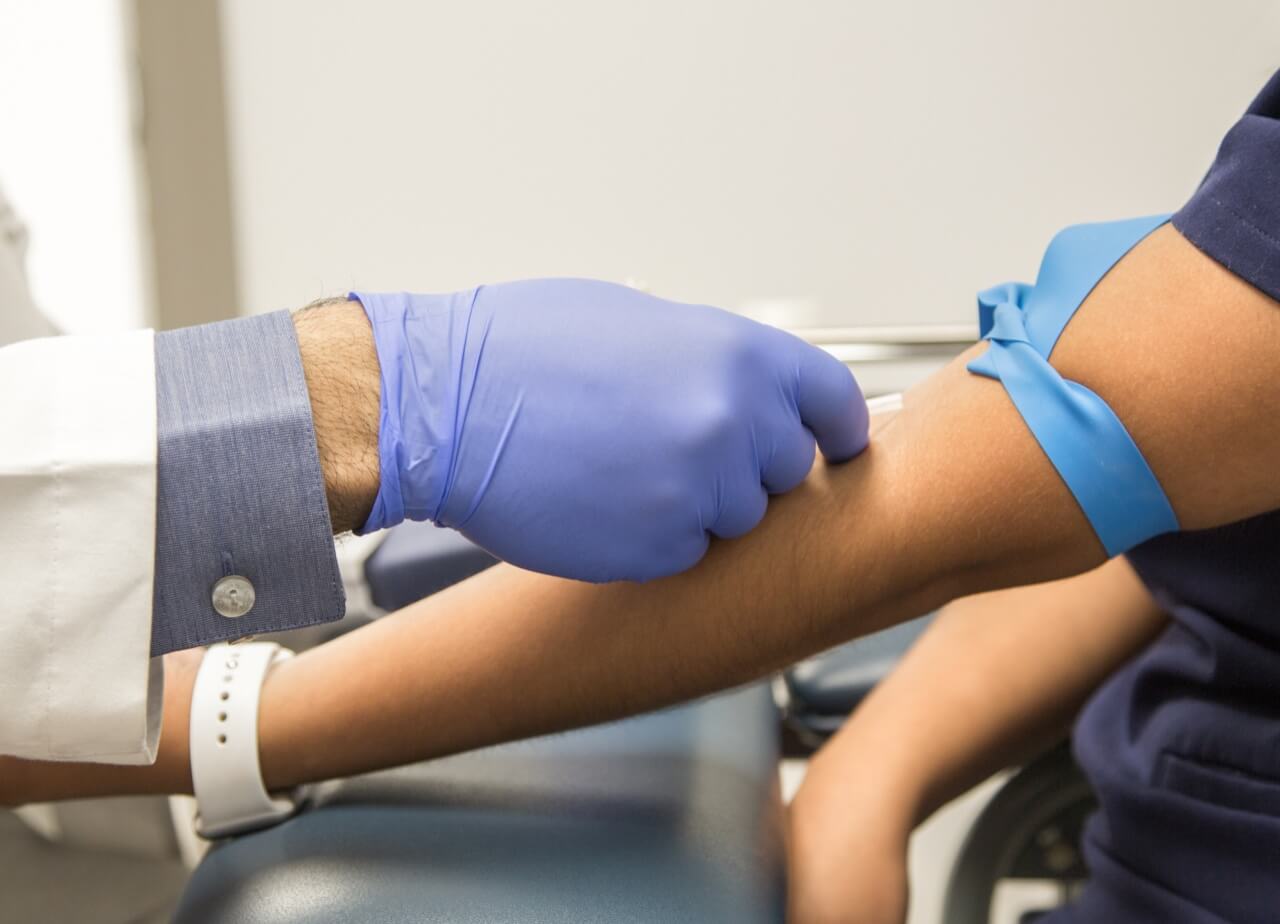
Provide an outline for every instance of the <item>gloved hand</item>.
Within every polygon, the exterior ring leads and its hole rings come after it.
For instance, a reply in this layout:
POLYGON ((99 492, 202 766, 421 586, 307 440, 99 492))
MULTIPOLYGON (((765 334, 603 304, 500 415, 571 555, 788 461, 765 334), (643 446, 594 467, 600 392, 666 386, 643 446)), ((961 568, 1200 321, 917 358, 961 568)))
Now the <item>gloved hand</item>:
POLYGON ((814 461, 814 437, 828 459, 841 462, 863 450, 867 437, 866 407, 852 374, 838 360, 788 334, 711 307, 668 302, 619 285, 587 280, 555 279, 508 283, 445 295, 355 293, 371 321, 381 370, 380 491, 363 533, 391 526, 408 516, 454 528, 497 557, 528 569, 589 581, 646 580, 686 570, 703 556, 711 534, 727 538, 744 534, 761 521, 769 493, 783 493, 802 482, 814 461))

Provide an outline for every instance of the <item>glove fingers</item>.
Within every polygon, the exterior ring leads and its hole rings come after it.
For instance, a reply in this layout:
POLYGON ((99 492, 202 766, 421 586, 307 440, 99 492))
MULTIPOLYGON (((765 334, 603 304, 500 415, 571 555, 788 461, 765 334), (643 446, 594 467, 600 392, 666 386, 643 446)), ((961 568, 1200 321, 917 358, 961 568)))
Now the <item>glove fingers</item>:
POLYGON ((770 494, 780 494, 788 492, 799 485, 808 474, 814 463, 816 449, 814 435, 802 426, 796 426, 794 432, 787 434, 786 438, 779 441, 770 459, 766 460, 760 474, 764 486, 770 494))
POLYGON ((709 531, 720 538, 731 539, 745 534, 753 529, 763 519, 768 503, 768 495, 762 486, 757 485, 745 485, 732 497, 725 499, 715 522, 709 526, 709 531))
POLYGON ((797 368, 797 406, 803 423, 813 434, 825 457, 832 462, 844 461, 860 453, 866 447, 868 436, 868 415, 864 398, 850 370, 839 360, 822 350, 805 344, 802 348, 797 368))

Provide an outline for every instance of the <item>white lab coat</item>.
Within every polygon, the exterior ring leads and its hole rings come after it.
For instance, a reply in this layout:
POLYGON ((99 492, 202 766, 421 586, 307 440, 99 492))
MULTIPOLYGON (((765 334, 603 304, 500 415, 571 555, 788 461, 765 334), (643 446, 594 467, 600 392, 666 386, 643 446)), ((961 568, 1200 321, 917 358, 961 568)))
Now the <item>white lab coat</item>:
POLYGON ((155 551, 156 413, 153 339, 150 330, 91 337, 51 337, 52 326, 37 312, 28 293, 22 262, 26 235, 0 193, 0 585, 0 753, 32 758, 143 764, 154 760, 159 728, 162 682, 159 659, 149 658, 155 551))

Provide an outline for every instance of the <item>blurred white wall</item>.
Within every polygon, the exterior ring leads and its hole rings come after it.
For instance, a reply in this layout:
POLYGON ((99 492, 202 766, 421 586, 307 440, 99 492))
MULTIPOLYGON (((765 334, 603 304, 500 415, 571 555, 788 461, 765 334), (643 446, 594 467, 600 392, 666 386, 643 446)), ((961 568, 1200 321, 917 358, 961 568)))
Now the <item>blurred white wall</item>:
POLYGON ((65 331, 76 332, 129 328, 147 323, 150 311, 145 239, 141 217, 134 118, 130 25, 123 0, 63 0, 54 4, 31 0, 0 0, 0 184, 31 231, 28 274, 37 302, 65 331))
POLYGON ((1280 6, 1264 0, 1223 4, 1155 0, 1030 3, 1020 0, 758 3, 712 0, 419 3, 406 0, 223 0, 234 203, 244 309, 285 308, 353 286, 445 290, 506 278, 560 274, 641 280, 661 295, 733 306, 771 299, 789 300, 786 324, 825 324, 969 321, 976 289, 1007 278, 1032 276, 1050 232, 1067 223, 1176 209, 1195 186, 1223 133, 1280 61, 1280 6))

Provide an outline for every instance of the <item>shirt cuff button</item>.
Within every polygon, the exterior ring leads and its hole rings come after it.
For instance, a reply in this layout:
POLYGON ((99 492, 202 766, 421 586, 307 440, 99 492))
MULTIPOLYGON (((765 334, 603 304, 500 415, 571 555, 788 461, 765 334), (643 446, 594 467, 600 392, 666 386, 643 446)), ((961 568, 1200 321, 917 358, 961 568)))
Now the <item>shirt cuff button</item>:
POLYGON ((214 610, 221 616, 232 619, 241 617, 251 612, 256 600, 254 585, 245 577, 238 575, 231 575, 222 578, 213 585, 211 600, 214 610))

